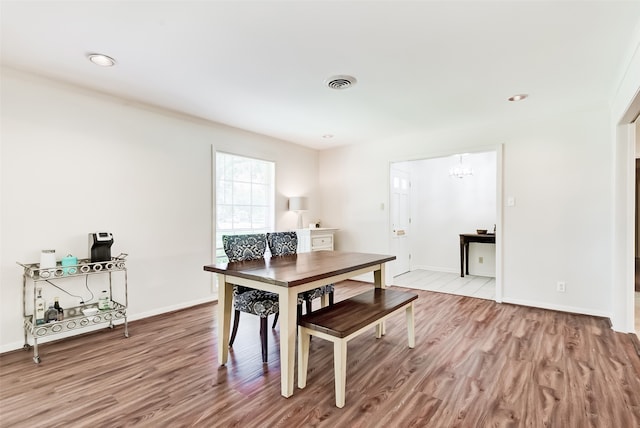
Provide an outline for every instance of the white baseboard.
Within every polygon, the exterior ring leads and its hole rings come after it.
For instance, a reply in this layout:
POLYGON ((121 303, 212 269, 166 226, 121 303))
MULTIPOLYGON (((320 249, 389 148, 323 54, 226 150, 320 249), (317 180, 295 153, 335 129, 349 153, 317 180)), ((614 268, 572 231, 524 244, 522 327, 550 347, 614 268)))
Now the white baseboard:
MULTIPOLYGON (((438 272, 455 273, 460 273, 459 268, 455 268, 435 266, 427 266, 421 265, 419 266, 411 266, 411 270, 425 270, 438 272)), ((468 275, 473 276, 494 277, 496 276, 495 269, 490 271, 490 269, 482 271, 477 269, 468 275)))
POLYGON ((410 270, 425 270, 438 272, 455 273, 459 273, 459 269, 455 268, 436 266, 416 265, 412 265, 410 270))
POLYGON ((611 313, 600 311, 579 307, 560 305, 544 302, 534 301, 522 299, 516 299, 503 296, 502 303, 507 303, 525 306, 571 313, 581 314, 606 318, 611 319, 611 313))
MULTIPOLYGON (((183 309, 215 301, 219 298, 216 294, 200 299, 160 308, 140 313, 134 314, 127 313, 127 318, 128 322, 134 321, 183 309)), ((100 330, 106 328, 108 324, 101 324, 92 326, 45 337, 39 338, 38 345, 86 333, 100 330)), ((0 347, 0 353, 4 353, 21 349, 25 344, 21 341, 5 344, 0 347)), ((124 320, 115 320, 113 325, 120 325, 124 323, 124 320)), ((29 343, 33 344, 32 338, 28 335, 29 343)))
POLYGON ((134 321, 170 312, 172 312, 206 303, 212 302, 217 300, 218 298, 217 294, 207 297, 166 307, 159 308, 141 313, 135 314, 127 314, 128 320, 130 321, 134 321))

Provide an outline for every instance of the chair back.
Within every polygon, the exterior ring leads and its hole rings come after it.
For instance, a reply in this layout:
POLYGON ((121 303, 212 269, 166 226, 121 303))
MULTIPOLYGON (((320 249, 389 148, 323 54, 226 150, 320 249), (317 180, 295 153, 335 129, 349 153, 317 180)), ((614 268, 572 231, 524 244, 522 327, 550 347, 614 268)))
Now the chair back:
POLYGON ((249 234, 245 235, 222 235, 223 249, 230 262, 253 260, 263 258, 266 248, 266 234, 249 234))
POLYGON ((272 256, 279 256, 297 253, 297 247, 298 241, 296 232, 293 231, 289 232, 281 232, 267 233, 267 242, 272 256))

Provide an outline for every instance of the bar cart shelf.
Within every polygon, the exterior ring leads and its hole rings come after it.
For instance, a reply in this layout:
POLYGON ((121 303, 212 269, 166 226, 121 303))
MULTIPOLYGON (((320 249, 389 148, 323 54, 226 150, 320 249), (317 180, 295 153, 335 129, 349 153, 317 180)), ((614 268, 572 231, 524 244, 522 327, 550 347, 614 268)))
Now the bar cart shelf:
POLYGON ((116 257, 112 257, 110 261, 91 262, 90 259, 79 259, 77 265, 63 266, 58 262, 56 268, 40 268, 38 263, 25 264, 17 262, 24 269, 23 276, 24 349, 27 350, 33 347, 33 359, 35 363, 39 363, 38 339, 57 334, 85 328, 96 325, 107 324, 109 328, 114 328, 114 321, 123 321, 124 327, 124 336, 129 337, 126 311, 128 304, 126 257, 128 255, 123 253, 116 257), (91 275, 108 275, 109 289, 109 309, 98 309, 98 303, 91 303, 63 309, 64 316, 62 320, 49 322, 41 324, 36 323, 36 289, 40 287, 44 288, 49 280, 62 280, 70 278, 85 277, 91 275), (113 272, 123 272, 123 278, 122 282, 124 301, 120 302, 113 299, 113 286, 112 276, 113 272), (29 282, 33 287, 33 298, 32 311, 28 314, 28 286, 29 282), (33 339, 33 346, 28 343, 28 335, 33 339), (96 308, 90 313, 92 308, 96 308))

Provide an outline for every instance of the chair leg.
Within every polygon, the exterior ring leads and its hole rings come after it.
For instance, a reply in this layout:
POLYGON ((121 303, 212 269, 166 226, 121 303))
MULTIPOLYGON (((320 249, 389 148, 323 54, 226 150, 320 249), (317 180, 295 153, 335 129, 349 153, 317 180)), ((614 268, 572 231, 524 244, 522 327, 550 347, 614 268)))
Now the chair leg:
POLYGON ((240 312, 239 310, 235 310, 234 319, 234 324, 232 330, 231 336, 229 342, 229 347, 232 347, 234 340, 235 340, 238 328, 239 320, 240 316, 240 312))
POLYGON ((260 317, 260 332, 262 348, 262 357, 263 363, 267 363, 268 346, 267 337, 267 317, 260 317))
POLYGON ((306 313, 309 314, 312 312, 312 301, 311 299, 307 299, 305 300, 306 306, 306 313))
POLYGON ((334 304, 334 293, 333 291, 327 294, 329 294, 329 304, 330 306, 334 304))
POLYGON ((299 321, 302 316, 302 304, 300 303, 298 303, 297 308, 297 321, 299 321))
POLYGON ((275 329, 279 316, 279 312, 276 312, 274 318, 273 324, 272 325, 272 329, 275 329))

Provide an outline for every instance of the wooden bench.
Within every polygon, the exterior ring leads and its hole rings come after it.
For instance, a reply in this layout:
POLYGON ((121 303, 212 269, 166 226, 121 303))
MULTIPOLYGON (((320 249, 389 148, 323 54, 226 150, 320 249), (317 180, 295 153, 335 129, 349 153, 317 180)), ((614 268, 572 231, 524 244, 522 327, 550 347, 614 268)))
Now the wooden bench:
POLYGON ((414 314, 413 301, 419 297, 415 294, 393 290, 376 288, 348 299, 303 316, 299 319, 298 378, 298 387, 303 389, 306 385, 310 337, 315 336, 334 342, 334 368, 336 407, 343 408, 345 403, 347 342, 371 327, 376 326, 376 337, 380 338, 384 334, 382 321, 402 309, 406 309, 409 348, 414 348, 415 344, 414 314))

